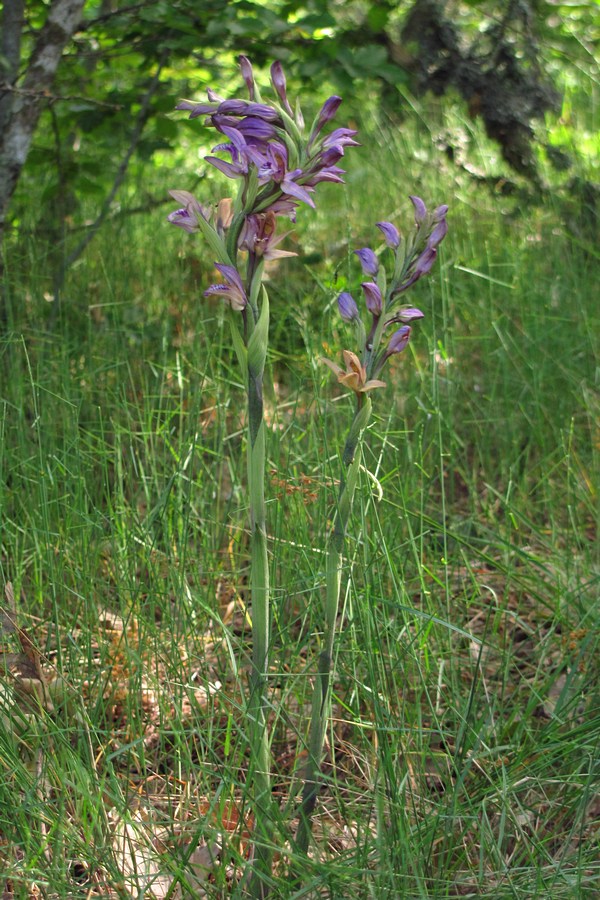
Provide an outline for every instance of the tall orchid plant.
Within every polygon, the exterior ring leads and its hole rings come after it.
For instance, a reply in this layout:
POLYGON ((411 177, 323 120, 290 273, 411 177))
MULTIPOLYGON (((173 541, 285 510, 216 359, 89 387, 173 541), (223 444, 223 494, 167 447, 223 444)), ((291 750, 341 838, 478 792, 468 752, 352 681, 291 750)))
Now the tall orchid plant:
MULTIPOLYGON (((250 896, 263 897, 269 892, 274 824, 270 777, 271 763, 267 725, 270 624, 270 597, 265 506, 265 428, 263 408, 263 379, 268 346, 269 302, 263 279, 265 261, 296 255, 278 247, 285 235, 277 235, 277 221, 281 216, 294 222, 299 205, 314 207, 313 193, 320 182, 342 182, 343 170, 337 165, 348 146, 356 145, 354 129, 339 127, 328 132, 342 99, 330 96, 308 129, 299 106, 291 110, 282 65, 276 61, 271 68, 271 81, 277 100, 263 101, 248 58, 241 56, 240 66, 250 99, 223 99, 209 89, 207 103, 184 100, 176 108, 200 118, 224 138, 205 160, 238 184, 237 195, 206 206, 187 191, 170 191, 181 207, 171 214, 168 221, 190 233, 200 233, 211 248, 221 280, 205 290, 205 296, 218 296, 227 303, 233 342, 246 385, 248 430, 247 458, 251 553, 252 671, 247 710, 250 730, 250 759, 248 783, 255 819, 252 868, 247 882, 250 896)), ((406 349, 413 321, 423 317, 422 311, 402 304, 404 292, 431 269, 447 229, 445 205, 429 212, 421 199, 412 196, 416 229, 404 239, 390 221, 377 223, 393 259, 390 276, 372 248, 356 250, 366 279, 362 284, 367 321, 350 293, 344 292, 338 298, 339 315, 356 329, 356 350, 343 351, 345 367, 324 359, 342 385, 356 394, 355 410, 342 455, 343 470, 332 529, 328 539, 323 643, 314 688, 307 760, 295 849, 307 852, 320 782, 321 758, 330 705, 333 652, 340 597, 345 537, 359 472, 361 440, 372 414, 370 391, 386 385, 378 378, 390 357, 406 349)))
POLYGON ((250 893, 258 897, 266 893, 271 868, 272 812, 269 738, 267 728, 267 680, 270 630, 269 577, 265 507, 265 429, 263 409, 263 378, 268 345, 269 303, 263 280, 264 262, 295 254, 278 248, 283 236, 276 235, 277 219, 285 216, 293 222, 300 203, 314 208, 313 194, 319 182, 342 182, 343 170, 337 165, 347 147, 356 144, 354 130, 342 127, 327 132, 342 100, 334 95, 326 101, 310 127, 306 129, 299 105, 294 111, 288 101, 285 76, 279 61, 271 66, 271 80, 277 101, 263 102, 248 58, 241 56, 240 66, 250 99, 224 99, 209 89, 208 102, 182 101, 176 108, 188 112, 190 118, 205 117, 204 124, 215 129, 223 138, 205 160, 239 184, 235 198, 222 199, 215 207, 202 204, 189 191, 170 191, 181 207, 171 214, 168 221, 190 233, 199 232, 211 247, 222 280, 207 289, 204 296, 220 296, 229 306, 233 343, 246 384, 248 431, 247 457, 251 553, 252 669, 248 708, 250 728, 250 761, 248 782, 255 816, 254 867, 250 880, 250 893))

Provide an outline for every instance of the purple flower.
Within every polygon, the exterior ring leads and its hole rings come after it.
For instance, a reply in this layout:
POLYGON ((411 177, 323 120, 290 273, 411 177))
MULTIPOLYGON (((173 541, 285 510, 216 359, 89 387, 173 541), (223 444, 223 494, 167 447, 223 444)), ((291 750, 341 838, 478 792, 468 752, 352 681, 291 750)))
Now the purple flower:
POLYGON ((448 230, 448 226, 445 218, 441 218, 434 227, 429 236, 427 242, 427 249, 435 249, 439 245, 446 235, 448 230))
POLYGON ((398 312, 389 322, 401 322, 405 324, 418 319, 424 318, 424 314, 419 308, 407 308, 398 312))
POLYGON ((289 218, 291 222, 296 222, 296 218, 297 202, 289 197, 281 196, 280 198, 269 204, 268 209, 272 211, 277 216, 285 216, 289 218))
POLYGON ((357 146, 360 144, 352 138, 357 134, 357 130, 342 127, 340 127, 325 137, 321 143, 321 148, 324 150, 335 148, 339 153, 340 157, 344 155, 344 147, 349 146, 357 146))
POLYGON ((414 208, 415 220, 418 228, 424 222, 427 216, 427 211, 426 206, 423 200, 416 196, 411 195, 409 198, 413 204, 414 208))
POLYGON ((346 292, 342 292, 337 299, 339 312, 343 320, 349 322, 356 321, 359 317, 359 311, 356 302, 350 293, 346 292))
POLYGON ((383 308, 383 299, 379 288, 374 282, 369 282, 365 283, 362 283, 361 286, 365 295, 365 299, 367 308, 374 316, 380 316, 383 308))
POLYGON ((359 257, 364 274, 375 277, 379 269, 379 262, 375 253, 369 248, 363 248, 353 252, 359 257))
POLYGON ((223 116, 240 117, 250 116, 262 119, 267 122, 280 122, 281 118, 279 112, 272 107, 266 104, 235 99, 229 99, 220 103, 217 110, 212 116, 213 123, 215 115, 223 116))
POLYGON ((227 136, 231 138, 232 132, 236 131, 245 138, 251 139, 256 142, 266 142, 278 135, 272 124, 257 116, 246 116, 238 120, 236 117, 216 114, 211 117, 212 124, 220 131, 227 136))
POLYGON ((245 55, 240 55, 238 59, 242 76, 245 82, 249 94, 250 100, 254 100, 255 94, 255 86, 252 66, 249 59, 245 55))
POLYGON ((313 174, 311 174, 307 177, 303 177, 302 182, 305 185, 310 186, 314 186, 319 183, 323 182, 344 183, 341 175, 345 174, 344 170, 336 166, 326 166, 323 168, 318 170, 313 174))
POLYGON ((221 125, 220 129, 230 140, 230 144, 219 144, 213 148, 213 152, 228 152, 231 156, 231 162, 227 162, 211 156, 205 157, 206 161, 213 165, 229 177, 234 178, 248 175, 252 148, 237 128, 232 128, 227 125, 221 125))
MULTIPOLYGON (((317 115, 311 133, 303 137, 304 123, 298 109, 294 116, 287 95, 286 81, 282 65, 277 61, 271 66, 271 81, 279 102, 262 103, 249 58, 240 55, 239 62, 241 71, 250 99, 233 98, 225 99, 209 88, 207 102, 181 101, 176 108, 186 111, 191 118, 205 116, 204 125, 218 129, 227 139, 227 143, 218 144, 206 160, 230 178, 242 179, 239 196, 248 204, 243 211, 244 216, 266 213, 271 208, 276 215, 288 215, 293 221, 299 202, 314 207, 312 195, 317 184, 324 182, 340 183, 345 171, 336 165, 348 146, 357 145, 355 129, 338 128, 323 136, 323 130, 333 119, 342 100, 335 95, 328 98, 317 115), (260 189, 257 193, 253 180, 257 174, 260 189)), ((188 224, 187 216, 181 216, 181 224, 188 224)))
POLYGON ((292 110, 287 98, 286 81, 282 66, 280 61, 275 61, 271 67, 271 78, 274 89, 279 97, 283 107, 289 116, 293 116, 292 110))
POLYGON ((219 102, 201 103, 188 100, 183 100, 175 106, 175 110, 182 110, 190 112, 189 118, 192 119, 202 115, 210 115, 218 110, 219 102))
POLYGON ((247 304, 247 297, 239 274, 235 267, 223 264, 215 263, 215 266, 221 274, 225 280, 225 283, 214 284, 204 291, 204 296, 219 296, 229 302, 233 310, 238 311, 244 310, 247 304))
POLYGON ((308 145, 310 147, 325 125, 334 118, 342 101, 341 97, 334 95, 324 102, 313 129, 309 138, 308 145))
POLYGON ((437 254, 437 249, 428 246, 418 258, 414 267, 413 276, 416 280, 422 276, 429 273, 435 261, 437 254))
POLYGON ((393 334, 389 341, 385 356, 387 358, 392 355, 402 352, 406 347, 410 337, 411 329, 409 325, 404 325, 393 334))
POLYGON ((276 222, 276 216, 272 209, 265 213, 253 214, 246 217, 243 226, 238 243, 239 248, 260 257, 268 261, 298 255, 294 252, 277 249, 277 245, 288 235, 275 236, 276 222))
POLYGON ((171 213, 167 218, 170 223, 180 227, 189 233, 195 233, 198 229, 198 219, 201 217, 207 221, 210 215, 210 211, 202 206, 191 193, 184 191, 169 191, 170 195, 178 202, 183 204, 183 207, 171 213))
POLYGON ((380 222, 375 224, 383 233, 387 246, 393 249, 397 249, 400 243, 400 235, 398 230, 392 223, 386 222, 380 222))

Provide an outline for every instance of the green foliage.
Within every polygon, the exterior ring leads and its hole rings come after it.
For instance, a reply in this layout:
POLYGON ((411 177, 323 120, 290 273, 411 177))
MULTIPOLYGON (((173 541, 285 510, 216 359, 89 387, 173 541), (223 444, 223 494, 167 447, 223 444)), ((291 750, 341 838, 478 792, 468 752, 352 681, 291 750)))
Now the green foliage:
MULTIPOLYGON (((599 444, 597 258, 562 230, 559 199, 525 218, 502 193, 491 194, 431 151, 433 126, 416 118, 393 132, 369 117, 349 171, 344 199, 324 189, 316 217, 299 216, 295 239, 309 266, 292 259, 270 285, 275 393, 267 391, 269 464, 273 472, 267 507, 270 563, 275 595, 272 722, 276 796, 285 815, 298 733, 305 733, 311 685, 307 672, 321 618, 323 527, 334 511, 339 452, 351 407, 316 358, 339 355, 350 334, 335 312, 335 295, 363 278, 351 250, 380 239, 375 223, 385 217, 405 230, 407 193, 451 204, 450 229, 434 278, 416 286, 412 300, 426 312, 408 353, 393 366, 374 418, 349 526, 348 592, 344 599, 334 690, 335 718, 315 854, 305 867, 307 889, 337 897, 445 897, 459 890, 483 897, 546 896, 569 899, 594 893, 599 876, 594 824, 595 760, 598 740, 598 522, 599 444)), ((29 722, 8 702, 3 675, 2 712, 13 726, 0 728, 1 875, 24 897, 35 881, 61 899, 96 885, 140 894, 142 877, 122 873, 132 846, 143 847, 163 876, 185 875, 187 895, 226 896, 244 849, 244 827, 218 825, 243 793, 247 739, 240 713, 249 667, 246 509, 242 487, 242 384, 224 310, 200 296, 211 277, 212 258, 165 224, 163 210, 115 219, 68 275, 61 309, 49 329, 51 269, 32 239, 6 256, 11 319, 1 342, 0 466, 3 579, 14 583, 22 623, 44 655, 54 706, 29 722), (192 881, 191 853, 226 843, 225 860, 212 866, 213 883, 192 881)), ((490 146, 472 129, 476 166, 485 168, 490 146)), ((28 234, 37 210, 32 206, 21 228, 28 234)), ((124 194, 136 196, 133 177, 124 194)))

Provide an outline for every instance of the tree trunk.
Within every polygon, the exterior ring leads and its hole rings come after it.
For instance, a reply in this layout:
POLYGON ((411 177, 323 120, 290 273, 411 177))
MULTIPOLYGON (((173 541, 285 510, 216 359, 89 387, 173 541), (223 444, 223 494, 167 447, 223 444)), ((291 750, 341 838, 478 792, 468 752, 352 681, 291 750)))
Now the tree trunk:
POLYGON ((9 206, 29 151, 33 135, 45 100, 52 86, 55 73, 64 49, 79 23, 85 0, 52 0, 47 20, 38 33, 34 48, 27 64, 25 75, 20 84, 15 84, 16 74, 20 61, 20 37, 23 20, 22 0, 5 0, 3 15, 2 51, 8 51, 6 78, 3 82, 4 93, 0 98, 0 114, 3 127, 0 131, 0 251, 9 206))

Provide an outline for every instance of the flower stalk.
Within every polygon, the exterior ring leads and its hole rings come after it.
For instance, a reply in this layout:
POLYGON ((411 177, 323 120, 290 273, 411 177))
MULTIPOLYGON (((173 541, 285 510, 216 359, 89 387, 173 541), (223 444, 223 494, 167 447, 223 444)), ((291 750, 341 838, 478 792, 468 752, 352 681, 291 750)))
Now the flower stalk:
POLYGON ((360 445, 364 431, 368 426, 372 410, 371 399, 363 393, 357 393, 355 414, 347 436, 342 458, 342 475, 338 495, 337 506, 327 548, 326 567, 326 587, 323 646, 318 659, 318 666, 313 694, 307 758, 296 841, 297 849, 305 855, 309 846, 312 828, 312 818, 319 793, 322 750, 329 718, 335 639, 341 592, 345 538, 360 468, 360 445))

